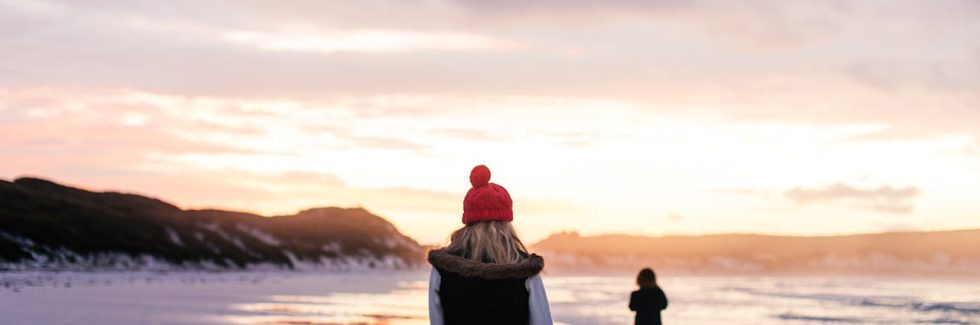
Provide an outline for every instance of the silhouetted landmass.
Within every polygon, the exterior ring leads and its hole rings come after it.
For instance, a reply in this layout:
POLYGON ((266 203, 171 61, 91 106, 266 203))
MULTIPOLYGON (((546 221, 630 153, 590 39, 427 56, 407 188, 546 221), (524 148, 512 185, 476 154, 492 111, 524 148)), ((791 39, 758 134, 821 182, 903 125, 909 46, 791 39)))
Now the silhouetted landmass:
POLYGON ((647 265, 659 270, 687 273, 800 273, 823 274, 845 273, 850 274, 945 274, 980 275, 980 230, 930 232, 901 232, 840 236, 803 237, 736 234, 722 235, 653 237, 622 235, 580 236, 576 233, 558 233, 535 244, 531 247, 548 258, 549 268, 563 270, 637 270, 647 265))
POLYGON ((305 210, 294 215, 266 217, 248 213, 217 210, 184 210, 160 200, 138 195, 113 192, 92 192, 34 178, 21 178, 11 182, 0 180, 0 268, 46 268, 105 267, 129 269, 164 266, 222 268, 238 268, 268 266, 292 268, 307 265, 330 267, 380 267, 397 268, 417 265, 421 262, 422 249, 414 240, 400 233, 387 221, 361 208, 321 208, 305 210))
MULTIPOLYGON (((422 265, 424 247, 398 231, 387 221, 363 209, 323 208, 305 210, 294 215, 269 217, 240 212, 216 210, 184 210, 163 201, 139 195, 113 192, 93 192, 61 185, 37 178, 21 178, 11 182, 0 180, 0 269, 57 269, 100 268, 131 269, 154 268, 252 268, 266 266, 289 268, 316 266, 343 268, 358 267, 400 268, 422 265)), ((622 235, 580 236, 576 233, 559 233, 532 245, 532 250, 545 255, 550 270, 635 271, 644 266, 651 266, 660 271, 692 273, 778 273, 949 274, 980 275, 980 229, 936 232, 904 232, 843 236, 804 237, 732 234, 724 235, 654 237, 622 235)))

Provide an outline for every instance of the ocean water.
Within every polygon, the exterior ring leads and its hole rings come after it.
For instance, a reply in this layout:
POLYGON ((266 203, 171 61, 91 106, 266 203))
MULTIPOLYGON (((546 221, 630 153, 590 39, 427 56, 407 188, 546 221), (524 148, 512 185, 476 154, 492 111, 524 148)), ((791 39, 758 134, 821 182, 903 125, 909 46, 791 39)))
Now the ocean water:
MULTIPOLYGON (((368 271, 347 273, 281 272, 181 273, 0 273, 0 312, 3 324, 349 324, 394 325, 427 324, 427 273, 422 271, 368 271)), ((856 277, 663 276, 660 281, 671 304, 662 314, 666 324, 980 324, 980 279, 888 278, 856 277)), ((632 315, 627 306, 630 291, 634 289, 631 275, 601 275, 577 276, 548 274, 545 279, 554 319, 560 324, 632 324, 632 315)))

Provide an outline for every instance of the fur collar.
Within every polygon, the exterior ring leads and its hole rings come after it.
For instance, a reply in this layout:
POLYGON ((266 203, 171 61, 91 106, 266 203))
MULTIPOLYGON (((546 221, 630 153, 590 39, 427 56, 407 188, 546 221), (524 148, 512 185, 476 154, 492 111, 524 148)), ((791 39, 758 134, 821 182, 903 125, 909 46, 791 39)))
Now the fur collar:
POLYGON ((528 258, 513 264, 501 264, 483 263, 451 254, 444 248, 431 250, 428 254, 428 260, 435 268, 460 275, 464 277, 470 277, 490 279, 527 278, 536 275, 541 272, 544 266, 543 258, 535 254, 531 254, 528 258))

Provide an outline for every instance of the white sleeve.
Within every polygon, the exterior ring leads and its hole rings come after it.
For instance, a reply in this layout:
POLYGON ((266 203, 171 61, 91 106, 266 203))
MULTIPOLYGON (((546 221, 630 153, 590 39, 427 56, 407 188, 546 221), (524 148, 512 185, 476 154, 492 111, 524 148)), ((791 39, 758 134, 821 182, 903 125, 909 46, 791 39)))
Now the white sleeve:
POLYGON ((441 282, 441 274, 433 267, 430 273, 428 296, 429 314, 430 325, 444 325, 443 310, 438 292, 441 282))
POLYGON ((525 281, 525 285, 529 293, 529 302, 530 320, 529 325, 552 325, 553 321, 551 315, 550 309, 543 282, 539 274, 529 278, 525 281))

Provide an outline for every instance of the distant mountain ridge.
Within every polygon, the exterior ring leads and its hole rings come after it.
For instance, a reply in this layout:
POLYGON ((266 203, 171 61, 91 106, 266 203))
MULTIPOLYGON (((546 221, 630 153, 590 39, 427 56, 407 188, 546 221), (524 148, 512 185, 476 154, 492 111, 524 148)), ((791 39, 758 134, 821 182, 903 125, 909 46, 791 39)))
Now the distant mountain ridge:
POLYGON ((771 273, 820 274, 960 275, 980 276, 980 229, 930 232, 901 232, 838 236, 805 237, 738 234, 718 235, 653 237, 625 235, 605 235, 584 237, 572 232, 555 234, 533 245, 532 248, 548 258, 549 268, 561 270, 604 270, 635 271, 647 266, 676 273, 743 273, 748 274, 771 273))
POLYGON ((400 233, 391 223, 361 208, 320 208, 305 210, 294 215, 269 217, 240 212, 217 210, 184 210, 160 200, 139 195, 113 192, 92 192, 36 178, 19 178, 12 182, 0 180, 0 269, 54 269, 105 268, 116 269, 193 268, 226 269, 267 267, 280 268, 314 267, 337 268, 405 268, 421 265, 423 249, 416 241, 400 233))

